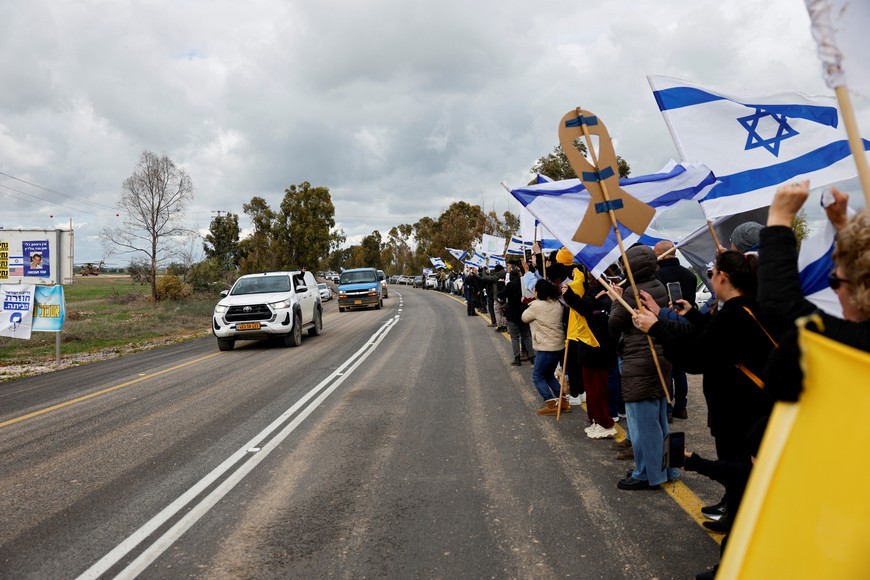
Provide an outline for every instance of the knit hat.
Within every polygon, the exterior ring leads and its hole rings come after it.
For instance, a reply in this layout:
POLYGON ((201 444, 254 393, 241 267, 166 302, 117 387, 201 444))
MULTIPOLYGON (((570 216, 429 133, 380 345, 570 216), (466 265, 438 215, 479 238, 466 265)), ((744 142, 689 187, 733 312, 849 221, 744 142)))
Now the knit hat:
POLYGON ((574 263, 574 259, 573 255, 566 247, 562 247, 556 254, 556 261, 561 264, 566 266, 570 266, 574 263))
POLYGON ((751 250, 756 249, 759 243, 760 231, 765 227, 756 222, 746 222, 736 227, 731 235, 731 243, 739 251, 744 253, 751 250))

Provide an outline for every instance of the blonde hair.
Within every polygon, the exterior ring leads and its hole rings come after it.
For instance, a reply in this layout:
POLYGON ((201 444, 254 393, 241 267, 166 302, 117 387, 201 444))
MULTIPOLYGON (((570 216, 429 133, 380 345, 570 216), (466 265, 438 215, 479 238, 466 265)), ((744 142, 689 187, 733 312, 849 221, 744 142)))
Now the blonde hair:
POLYGON ((849 283, 847 289, 851 302, 865 312, 870 313, 870 213, 865 209, 855 215, 843 229, 838 232, 833 257, 835 264, 840 267, 849 283))

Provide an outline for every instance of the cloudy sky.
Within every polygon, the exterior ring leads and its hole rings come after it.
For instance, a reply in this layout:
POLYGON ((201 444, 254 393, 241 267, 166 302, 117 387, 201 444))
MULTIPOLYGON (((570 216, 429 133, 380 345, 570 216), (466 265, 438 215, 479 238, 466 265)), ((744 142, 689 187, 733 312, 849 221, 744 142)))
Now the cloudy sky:
MULTIPOLYGON (((331 189, 338 225, 353 243, 369 233, 441 213, 451 203, 461 199, 499 212, 518 209, 498 183, 526 184, 532 164, 557 144, 557 121, 570 109, 580 105, 602 117, 634 176, 654 172, 677 154, 647 83, 646 74, 673 76, 739 94, 759 95, 787 91, 831 95, 824 83, 803 0, 600 1, 452 0, 185 1, 11 0, 0 4, 0 225, 8 229, 65 227, 72 218, 76 233, 76 262, 98 260, 106 255, 98 240, 99 230, 119 223, 113 208, 143 149, 166 154, 192 176, 196 196, 187 216, 189 225, 205 230, 217 210, 242 214, 242 204, 259 195, 276 209, 287 186, 305 181, 331 189)), ((860 108, 859 123, 870 133, 870 117, 860 108)), ((107 262, 126 264, 130 257, 107 257, 107 262)))

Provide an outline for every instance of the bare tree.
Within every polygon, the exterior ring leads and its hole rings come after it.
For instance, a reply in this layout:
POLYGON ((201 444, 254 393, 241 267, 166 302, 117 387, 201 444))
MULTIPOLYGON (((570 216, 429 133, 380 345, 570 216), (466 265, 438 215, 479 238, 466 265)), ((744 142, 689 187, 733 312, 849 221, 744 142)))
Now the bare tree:
POLYGON ((123 225, 113 228, 105 228, 101 236, 108 252, 143 254, 150 264, 151 297, 157 301, 157 269, 160 264, 177 254, 178 237, 187 235, 190 230, 182 226, 183 212, 193 197, 192 181, 183 168, 179 168, 165 154, 161 156, 149 151, 142 152, 135 172, 123 182, 119 206, 124 215, 123 225))

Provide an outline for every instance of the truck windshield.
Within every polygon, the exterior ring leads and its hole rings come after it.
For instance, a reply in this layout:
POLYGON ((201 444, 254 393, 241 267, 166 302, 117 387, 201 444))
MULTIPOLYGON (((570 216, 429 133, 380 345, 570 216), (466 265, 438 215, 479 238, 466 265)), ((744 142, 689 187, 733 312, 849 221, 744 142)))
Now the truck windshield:
POLYGON ((343 272, 340 279, 340 284, 353 284, 358 283, 373 282, 377 281, 376 274, 372 271, 358 271, 354 272, 343 272))
POLYGON ((240 279, 232 289, 231 295, 242 295, 262 293, 281 292, 286 292, 290 291, 290 279, 286 276, 265 276, 260 277, 240 279))

